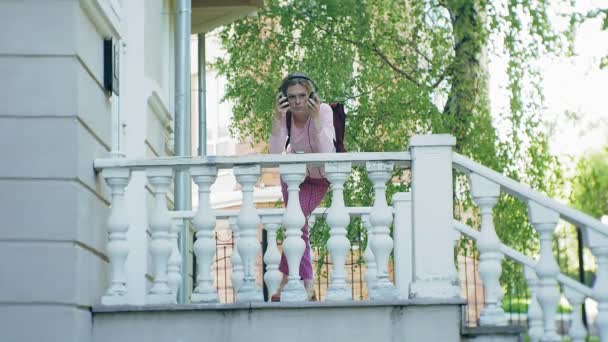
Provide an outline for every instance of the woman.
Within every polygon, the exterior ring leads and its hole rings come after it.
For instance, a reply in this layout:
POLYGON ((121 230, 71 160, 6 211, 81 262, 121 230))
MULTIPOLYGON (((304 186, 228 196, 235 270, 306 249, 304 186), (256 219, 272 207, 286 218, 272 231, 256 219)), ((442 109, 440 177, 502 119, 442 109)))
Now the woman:
MULTIPOLYGON (((291 153, 326 153, 335 152, 334 142, 335 138, 332 109, 328 104, 322 103, 316 95, 314 82, 304 74, 296 73, 286 77, 282 82, 274 111, 271 136, 269 142, 270 154, 291 153), (288 133, 287 122, 287 117, 291 118, 290 132, 288 133), (289 134, 289 144, 285 144, 289 134)), ((305 251, 300 263, 299 272, 310 300, 315 300, 311 251, 310 246, 308 220, 309 216, 320 203, 328 189, 329 183, 324 177, 324 173, 322 167, 307 167, 306 178, 300 186, 299 199, 306 221, 302 229, 302 237, 306 245, 305 251)), ((284 274, 277 293, 272 296, 272 301, 279 301, 281 291, 286 284, 289 271, 287 261, 283 253, 278 269, 284 274)), ((283 198, 286 206, 288 201, 287 185, 281 180, 283 198)))

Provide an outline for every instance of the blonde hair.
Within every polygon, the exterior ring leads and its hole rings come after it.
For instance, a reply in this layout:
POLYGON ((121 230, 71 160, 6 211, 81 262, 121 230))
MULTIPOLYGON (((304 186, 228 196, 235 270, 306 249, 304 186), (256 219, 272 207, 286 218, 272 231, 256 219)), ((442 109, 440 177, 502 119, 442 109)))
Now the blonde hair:
POLYGON ((290 79, 285 82, 283 87, 282 87, 284 94, 286 94, 289 87, 296 85, 302 85, 306 90, 308 94, 310 94, 314 91, 314 87, 311 81, 301 78, 293 78, 291 79, 290 79))

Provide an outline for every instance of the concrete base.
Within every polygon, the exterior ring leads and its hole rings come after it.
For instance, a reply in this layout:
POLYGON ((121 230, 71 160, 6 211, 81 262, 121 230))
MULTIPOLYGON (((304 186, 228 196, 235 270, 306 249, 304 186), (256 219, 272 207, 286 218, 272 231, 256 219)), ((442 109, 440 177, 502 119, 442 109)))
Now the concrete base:
POLYGON ((315 302, 293 303, 244 303, 228 305, 210 304, 189 305, 97 307, 93 309, 93 342, 123 342, 139 341, 154 342, 221 341, 261 341, 265 342, 304 341, 352 342, 363 341, 460 341, 461 311, 462 299, 448 301, 415 300, 386 302, 322 303, 315 302))

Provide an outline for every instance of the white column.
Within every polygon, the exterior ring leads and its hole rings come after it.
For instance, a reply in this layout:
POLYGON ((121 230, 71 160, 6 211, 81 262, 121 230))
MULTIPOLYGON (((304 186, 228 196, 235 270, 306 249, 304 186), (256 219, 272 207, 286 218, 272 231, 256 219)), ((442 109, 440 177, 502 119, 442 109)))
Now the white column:
POLYGON ((456 142, 454 136, 443 134, 439 135, 416 135, 410 139, 410 147, 412 159, 412 208, 413 230, 413 281, 410 292, 410 297, 441 298, 460 298, 459 282, 454 262, 453 198, 452 165, 452 147, 456 142))
POLYGON ((530 338, 530 342, 536 342, 540 341, 543 335, 543 316, 541 308, 537 298, 538 278, 534 270, 528 266, 524 266, 524 276, 527 282, 530 293, 530 302, 528 308, 528 335, 530 338))
POLYGON ((238 251, 239 232, 238 227, 237 221, 237 217, 229 217, 229 224, 233 234, 233 243, 231 259, 232 269, 232 273, 231 278, 233 290, 236 295, 241 286, 243 282, 244 275, 243 266, 242 260, 238 251))
POLYGON ((282 221, 282 217, 275 215, 266 215, 261 217, 267 234, 267 249, 263 259, 266 264, 266 272, 264 275, 264 281, 268 289, 269 298, 276 293, 283 275, 278 269, 281 257, 277 244, 276 235, 279 227, 282 221))
POLYGON ((555 211, 540 205, 530 200, 528 202, 528 209, 530 222, 539 235, 540 243, 540 256, 536 268, 536 273, 538 277, 537 296, 538 300, 543 312, 544 331, 541 341, 561 341, 560 337, 557 333, 555 321, 555 317, 560 297, 557 281, 557 276, 560 272, 559 267, 552 253, 552 234, 559 220, 559 214, 555 211))
POLYGON ((332 269, 331 282, 327 291, 326 300, 332 301, 341 301, 352 300, 352 291, 346 280, 346 257, 350 249, 350 242, 346 236, 347 232, 346 228, 350 221, 350 217, 346 210, 343 195, 343 186, 352 169, 352 164, 349 162, 338 163, 338 162, 325 163, 326 176, 332 186, 332 202, 328 212, 326 220, 330 228, 330 237, 327 243, 327 247, 332 261, 332 269))
POLYGON ((570 336, 572 342, 585 342, 586 334, 586 330, 583 323, 582 310, 582 305, 585 299, 585 295, 566 285, 564 285, 564 294, 572 307, 571 322, 570 327, 568 331, 568 336, 570 336))
POLYGON ((473 200, 480 209, 481 215, 481 232, 477 244, 480 253, 479 268, 479 272, 483 281, 485 300, 484 307, 480 315, 480 325, 485 326, 502 326, 507 325, 507 318, 501 306, 501 301, 503 297, 502 287, 500 283, 501 267, 503 256, 500 250, 500 241, 495 231, 493 220, 493 208, 498 201, 500 193, 500 189, 499 185, 479 175, 473 173, 468 176, 471 188, 471 192, 473 200))
POLYGON ((212 266, 216 250, 216 243, 214 233, 216 222, 216 218, 215 213, 211 206, 210 199, 210 187, 214 183, 217 176, 217 168, 210 166, 198 166, 191 167, 190 171, 193 181, 198 185, 198 194, 199 198, 198 209, 194 218, 193 222, 196 232, 196 240, 193 246, 194 253, 196 258, 197 271, 196 284, 195 288, 190 298, 193 303, 201 303, 199 302, 212 303, 219 301, 217 289, 213 285, 212 266))
MULTIPOLYGON (((141 10, 145 5, 146 0, 131 0, 122 2, 122 9, 124 14, 123 39, 119 67, 121 100, 120 107, 122 130, 121 150, 130 158, 146 158, 147 147, 146 142, 148 122, 148 107, 147 100, 150 91, 149 87, 144 86, 146 79, 144 67, 145 55, 145 16, 141 15, 141 10)), ((130 222, 129 230, 127 237, 130 249, 126 264, 128 283, 128 305, 144 305, 147 293, 148 281, 146 277, 148 261, 148 237, 147 230, 149 226, 147 205, 150 194, 146 188, 147 180, 145 173, 136 171, 132 173, 132 178, 125 196, 130 222)), ((151 120, 157 120, 153 115, 151 120)))
POLYGON ((306 164, 286 164, 279 167, 281 177, 288 186, 289 199, 288 204, 283 217, 283 223, 286 228, 285 237, 283 244, 283 252, 287 260, 289 271, 288 282, 284 287, 281 294, 281 301, 304 301, 308 299, 307 294, 299 276, 299 268, 300 262, 305 250, 305 243, 301 237, 301 230, 305 222, 305 218, 299 203, 299 186, 305 178, 306 164))
POLYGON ((372 294, 375 288, 376 282, 377 267, 371 246, 371 242, 373 238, 373 228, 369 218, 369 214, 365 214, 361 216, 363 225, 367 232, 367 241, 366 248, 364 252, 364 257, 366 268, 365 274, 365 278, 368 289, 368 294, 370 298, 374 297, 372 294))
POLYGON ((184 224, 183 219, 174 219, 171 227, 170 234, 170 238, 172 249, 168 264, 168 284, 171 289, 173 294, 177 297, 182 278, 181 275, 181 254, 178 245, 179 238, 179 234, 184 224))
POLYGON ((129 183, 131 173, 129 169, 112 168, 103 170, 102 175, 111 190, 112 203, 111 201, 110 214, 107 221, 108 233, 107 253, 110 260, 110 284, 105 294, 101 299, 102 305, 122 305, 127 304, 127 278, 125 272, 125 264, 129 251, 129 246, 127 240, 127 235, 129 227, 129 220, 124 199, 125 188, 129 183))
POLYGON ((373 253, 375 258, 377 270, 376 277, 376 284, 373 291, 370 294, 372 299, 394 299, 398 296, 396 289, 389 279, 388 274, 388 265, 390 254, 393 248, 393 241, 390 235, 390 231, 389 227, 392 222, 392 210, 388 205, 386 199, 386 182, 390 179, 393 168, 393 162, 367 162, 366 167, 369 179, 372 181, 374 189, 374 203, 370 217, 370 221, 373 227, 373 235, 371 245, 373 253))
POLYGON ((411 192, 401 192, 393 195, 392 201, 393 205, 394 215, 393 235, 394 239, 394 262, 395 284, 400 299, 409 299, 410 286, 412 281, 412 237, 411 192))
POLYGON ((596 278, 593 289, 598 305, 598 315, 594 323, 598 330, 602 342, 608 341, 608 236, 600 234, 590 228, 586 228, 590 248, 597 260, 597 271, 596 278))
POLYGON ((242 188, 243 199, 242 204, 237 221, 239 232, 238 250, 241 257, 244 268, 244 275, 243 282, 237 294, 237 302, 259 301, 263 301, 263 294, 261 288, 255 283, 255 259, 260 250, 260 243, 257 238, 258 229, 260 222, 260 218, 255 207, 253 199, 253 188, 260 174, 260 165, 253 166, 239 166, 234 168, 235 175, 242 188))
POLYGON ((152 258, 152 265, 154 272, 154 279, 153 284, 147 295, 146 304, 165 304, 176 303, 176 299, 168 285, 168 280, 167 267, 172 248, 169 233, 171 229, 172 223, 167 206, 167 191, 172 181, 173 171, 170 167, 159 167, 157 168, 151 168, 146 170, 147 177, 154 190, 155 204, 154 209, 150 211, 149 221, 151 233, 150 251, 152 258))

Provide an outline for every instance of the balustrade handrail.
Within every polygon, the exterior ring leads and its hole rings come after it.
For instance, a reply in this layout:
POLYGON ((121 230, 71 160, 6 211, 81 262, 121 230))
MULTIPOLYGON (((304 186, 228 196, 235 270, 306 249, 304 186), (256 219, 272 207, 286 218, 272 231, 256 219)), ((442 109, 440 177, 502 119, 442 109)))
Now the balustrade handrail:
POLYGON ((277 167, 281 164, 291 164, 306 163, 315 166, 320 166, 327 162, 352 162, 353 165, 360 166, 364 165, 369 161, 392 161, 398 166, 409 166, 411 161, 411 156, 410 152, 402 151, 404 152, 365 152, 343 153, 318 153, 296 154, 262 154, 239 156, 174 157, 163 157, 140 159, 116 158, 101 158, 94 161, 94 168, 97 172, 107 168, 128 168, 132 170, 144 170, 145 168, 164 167, 170 166, 174 169, 184 169, 194 166, 215 166, 219 168, 229 168, 239 165, 259 165, 262 167, 277 167))
MULTIPOLYGON (((516 250, 501 243, 500 244, 500 252, 511 259, 533 269, 536 269, 537 261, 516 250)), ((565 285, 590 298, 595 299, 595 293, 593 289, 561 273, 557 277, 557 281, 562 284, 565 285)), ((480 232, 465 224, 454 219, 454 228, 463 234, 477 241, 480 236, 480 232)))
POLYGON ((522 200, 532 200, 543 206, 553 209, 559 214, 561 218, 581 228, 590 228, 598 233, 608 237, 608 226, 593 217, 561 203, 537 191, 522 183, 518 182, 472 160, 458 153, 453 153, 453 164, 456 169, 467 174, 472 172, 480 175, 500 185, 502 190, 522 200))
MULTIPOLYGON (((215 209, 214 212, 216 219, 227 219, 231 217, 237 217, 239 214, 239 210, 235 209, 215 209)), ((345 211, 352 217, 359 217, 363 215, 371 213, 372 207, 344 207, 345 211)), ((172 219, 193 219, 197 213, 196 210, 189 210, 187 211, 171 211, 169 214, 172 219)), ((285 208, 261 208, 256 210, 259 216, 283 215, 285 211, 285 208)), ((329 208, 327 207, 319 207, 313 211, 312 215, 316 217, 327 215, 329 208)), ((393 211, 392 207, 388 208, 393 211)))

